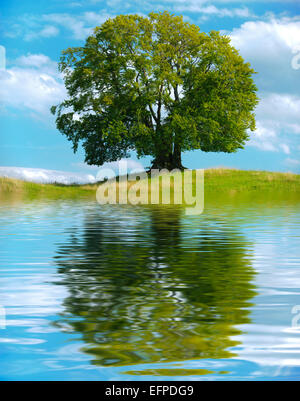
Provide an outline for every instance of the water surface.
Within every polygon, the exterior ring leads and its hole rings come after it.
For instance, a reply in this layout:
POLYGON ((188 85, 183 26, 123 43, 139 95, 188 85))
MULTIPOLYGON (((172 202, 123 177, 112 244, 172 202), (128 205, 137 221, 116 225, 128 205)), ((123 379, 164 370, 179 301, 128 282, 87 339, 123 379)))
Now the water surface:
POLYGON ((0 209, 0 303, 6 310, 6 329, 0 330, 0 378, 6 380, 165 380, 251 380, 255 379, 282 380, 300 380, 300 330, 295 327, 297 307, 300 303, 300 256, 299 251, 300 225, 300 203, 294 200, 227 202, 219 200, 206 203, 205 213, 198 216, 185 216, 184 209, 172 207, 102 206, 93 201, 34 201, 2 202, 0 209))

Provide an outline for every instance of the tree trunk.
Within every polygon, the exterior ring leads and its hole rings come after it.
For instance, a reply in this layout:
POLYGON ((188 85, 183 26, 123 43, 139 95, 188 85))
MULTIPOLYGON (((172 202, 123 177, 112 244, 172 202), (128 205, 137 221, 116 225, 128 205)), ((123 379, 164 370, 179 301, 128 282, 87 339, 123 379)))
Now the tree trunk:
POLYGON ((184 168, 182 165, 181 154, 181 148, 179 144, 177 143, 174 144, 174 149, 172 157, 172 163, 174 167, 172 168, 177 168, 181 170, 185 169, 184 168))
POLYGON ((181 155, 181 151, 180 146, 175 144, 174 147, 173 152, 165 153, 161 152, 157 154, 152 163, 151 169, 166 169, 170 170, 177 169, 183 170, 185 168, 182 166, 181 155))

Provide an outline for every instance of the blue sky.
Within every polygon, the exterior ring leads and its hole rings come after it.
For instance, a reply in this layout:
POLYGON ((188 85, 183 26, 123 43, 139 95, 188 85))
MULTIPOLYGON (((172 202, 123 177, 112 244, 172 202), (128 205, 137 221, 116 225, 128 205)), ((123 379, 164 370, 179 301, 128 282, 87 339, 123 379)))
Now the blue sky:
MULTIPOLYGON (((82 149, 74 155, 69 142, 56 130, 53 117, 49 111, 51 105, 59 103, 65 96, 64 86, 57 69, 57 62, 63 49, 84 44, 84 40, 94 27, 101 24, 105 19, 120 14, 139 13, 145 15, 152 11, 167 11, 183 15, 186 21, 199 25, 202 31, 220 30, 231 36, 234 45, 258 73, 255 78, 259 91, 260 103, 257 109, 257 129, 244 149, 235 154, 205 153, 198 151, 184 153, 183 164, 190 168, 202 168, 220 166, 253 169, 300 172, 300 0, 271 1, 205 0, 175 0, 129 1, 110 0, 106 1, 92 0, 80 1, 38 0, 0 0, 0 16, 1 20, 0 35, 1 55, 6 49, 6 67, 2 58, 0 65, 0 111, 1 115, 0 130, 0 166, 10 166, 60 170, 73 172, 90 173, 94 169, 85 165, 82 149)), ((143 165, 148 166, 150 158, 139 160, 143 165)))

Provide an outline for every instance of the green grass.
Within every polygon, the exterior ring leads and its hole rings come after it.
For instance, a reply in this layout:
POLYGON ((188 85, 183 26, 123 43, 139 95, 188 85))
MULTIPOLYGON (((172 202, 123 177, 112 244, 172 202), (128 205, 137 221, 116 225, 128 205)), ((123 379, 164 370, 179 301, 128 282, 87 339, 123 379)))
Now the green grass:
MULTIPOLYGON (((217 196, 221 193, 233 197, 240 194, 252 196, 253 195, 257 196, 262 193, 276 194, 283 196, 293 196, 300 200, 300 174, 278 173, 262 171, 249 171, 221 168, 205 170, 205 197, 212 197, 217 196)), ((95 194, 98 184, 88 185, 72 185, 50 184, 39 184, 8 178, 0 177, 0 199, 10 197, 32 199, 40 198, 59 199, 95 198, 95 194)))
POLYGON ((240 192, 267 191, 286 192, 293 192, 300 193, 300 175, 298 174, 261 171, 252 171, 229 169, 210 169, 205 171, 205 190, 210 192, 215 190, 232 193, 232 194, 240 192))
POLYGON ((3 197, 11 196, 19 198, 40 198, 38 197, 45 198, 57 199, 62 198, 74 198, 91 197, 95 196, 95 192, 97 187, 96 185, 72 185, 50 184, 39 184, 10 178, 0 177, 0 199, 3 197))
POLYGON ((254 207, 265 208, 266 212, 270 208, 277 206, 284 209, 289 205, 300 203, 300 175, 298 174, 261 171, 251 171, 228 169, 211 169, 205 171, 205 206, 215 206, 219 207, 220 204, 229 205, 236 211, 245 206, 245 205, 254 207))

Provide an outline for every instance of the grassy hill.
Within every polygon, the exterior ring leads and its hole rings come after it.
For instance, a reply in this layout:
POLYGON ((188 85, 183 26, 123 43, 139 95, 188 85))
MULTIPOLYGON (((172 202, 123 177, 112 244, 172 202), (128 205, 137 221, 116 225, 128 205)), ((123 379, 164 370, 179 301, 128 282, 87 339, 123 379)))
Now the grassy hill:
MULTIPOLYGON (((226 194, 232 197, 239 194, 258 195, 262 193, 275 193, 279 195, 285 196, 289 195, 300 199, 300 175, 289 173, 278 173, 262 171, 249 171, 220 168, 215 169, 209 169, 205 170, 205 196, 210 197, 220 194, 226 194)), ((52 199, 77 198, 95 198, 95 193, 99 184, 79 185, 43 184, 38 184, 4 177, 0 177, 0 199, 9 197, 26 198, 48 198, 52 199)))
POLYGON ((205 190, 208 191, 216 191, 215 190, 234 193, 234 192, 271 190, 275 190, 281 192, 300 192, 300 176, 299 174, 258 171, 252 171, 229 169, 209 169, 205 171, 205 190))

